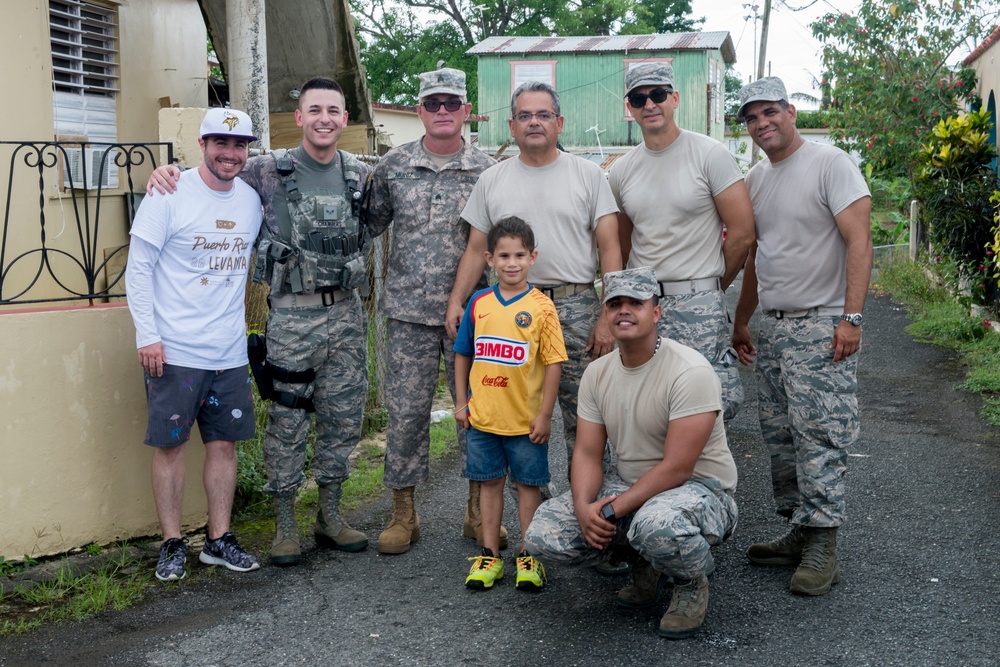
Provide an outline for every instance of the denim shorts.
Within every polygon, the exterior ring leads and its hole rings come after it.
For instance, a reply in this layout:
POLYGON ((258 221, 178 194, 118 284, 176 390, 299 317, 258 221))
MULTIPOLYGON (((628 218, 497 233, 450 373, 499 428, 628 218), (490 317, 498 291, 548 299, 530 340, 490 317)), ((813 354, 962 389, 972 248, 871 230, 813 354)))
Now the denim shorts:
POLYGON ((196 369, 164 364, 162 377, 154 377, 145 372, 145 385, 148 407, 148 420, 145 444, 162 448, 171 448, 183 444, 189 439, 193 424, 197 421, 203 442, 245 440, 254 437, 256 426, 249 374, 247 366, 220 371, 196 369))
POLYGON ((488 481, 504 477, 509 469, 513 481, 529 486, 543 486, 551 482, 548 464, 548 443, 536 444, 531 442, 528 435, 506 436, 480 431, 471 426, 466 435, 467 460, 466 477, 474 481, 488 481))

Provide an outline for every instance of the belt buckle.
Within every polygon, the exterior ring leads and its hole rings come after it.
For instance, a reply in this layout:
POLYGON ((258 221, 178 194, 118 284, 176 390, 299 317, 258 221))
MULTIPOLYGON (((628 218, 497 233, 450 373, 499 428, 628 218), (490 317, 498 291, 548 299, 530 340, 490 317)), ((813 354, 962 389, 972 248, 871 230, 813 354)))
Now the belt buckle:
POLYGON ((335 304, 334 290, 325 290, 320 292, 321 302, 324 307, 329 307, 335 304))
POLYGON ((784 311, 780 310, 776 310, 774 311, 775 315, 775 319, 779 320, 784 319, 784 311))

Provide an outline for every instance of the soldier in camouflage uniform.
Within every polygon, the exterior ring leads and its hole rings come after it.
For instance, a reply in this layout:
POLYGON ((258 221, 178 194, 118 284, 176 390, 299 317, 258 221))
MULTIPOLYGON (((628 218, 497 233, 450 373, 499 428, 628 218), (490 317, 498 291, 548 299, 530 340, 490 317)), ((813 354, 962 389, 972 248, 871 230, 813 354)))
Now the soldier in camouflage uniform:
POLYGON ((525 549, 539 560, 577 565, 599 562, 611 547, 631 554, 633 583, 619 592, 618 603, 627 609, 653 606, 670 578, 674 579, 672 597, 657 633, 672 640, 691 636, 702 626, 708 607, 708 576, 715 567, 710 548, 722 543, 735 529, 739 513, 733 497, 738 473, 726 440, 718 378, 708 361, 698 351, 658 335, 657 322, 662 310, 657 301, 659 286, 653 267, 639 267, 604 275, 606 318, 621 352, 593 361, 585 371, 579 390, 579 424, 570 491, 540 505, 525 536, 525 549), (617 471, 604 474, 603 455, 608 438, 618 455, 617 471))
MULTIPOLYGON (((303 131, 303 144, 291 151, 279 151, 250 159, 240 176, 260 194, 264 213, 254 278, 271 284, 267 333, 268 363, 274 368, 274 388, 281 396, 270 404, 263 457, 269 481, 263 489, 275 499, 276 532, 271 551, 271 563, 290 566, 302 560, 295 518, 296 491, 303 482, 311 410, 316 412, 316 435, 312 468, 319 487, 320 505, 314 530, 317 544, 350 552, 366 549, 368 538, 345 523, 339 515, 341 484, 350 474, 349 456, 359 442, 367 389, 367 316, 354 288, 365 276, 358 219, 361 191, 370 170, 352 156, 336 147, 348 119, 343 91, 335 81, 317 76, 302 85, 295 119, 303 131)), ((161 167, 155 172, 148 187, 172 190, 173 167, 161 167)))
MULTIPOLYGON (((454 400, 454 351, 444 327, 447 300, 468 236, 468 226, 459 216, 480 174, 495 161, 478 149, 464 143, 462 129, 472 109, 466 101, 466 73, 448 67, 421 74, 417 112, 427 130, 423 139, 399 146, 385 155, 373 173, 366 193, 365 218, 374 235, 392 227, 392 242, 383 298, 383 311, 387 319, 388 368, 383 388, 389 417, 384 482, 393 491, 394 511, 391 523, 379 537, 378 548, 381 553, 404 554, 419 537, 419 521, 413 504, 415 487, 425 482, 429 474, 429 420, 441 360, 443 356, 448 384, 454 400)), ((481 538, 481 521, 477 521, 479 484, 471 482, 465 529, 467 536, 481 538)), ((464 455, 465 430, 457 427, 458 440, 464 455)), ((486 286, 482 271, 477 279, 486 286)))
POLYGON ((836 555, 836 535, 845 518, 844 480, 848 447, 857 439, 860 427, 856 394, 857 355, 861 341, 862 312, 871 270, 870 195, 864 180, 850 156, 837 148, 805 141, 795 128, 795 107, 789 103, 782 81, 768 76, 742 88, 738 116, 745 121, 751 138, 769 157, 751 169, 747 179, 756 219, 757 241, 746 264, 732 341, 742 363, 750 363, 756 354, 759 420, 765 442, 770 452, 773 489, 778 514, 790 520, 789 532, 774 541, 753 544, 746 553, 758 565, 796 565, 789 589, 801 595, 823 595, 839 580, 840 570, 836 555), (759 302, 763 312, 757 344, 752 344, 748 323, 759 302))
POLYGON ((599 317, 602 306, 593 285, 596 275, 622 268, 616 220, 617 207, 600 167, 579 157, 559 151, 557 144, 563 121, 557 92, 546 83, 529 82, 518 87, 512 95, 510 129, 521 154, 499 164, 483 173, 461 215, 472 227, 448 304, 446 327, 453 338, 462 318, 463 306, 484 269, 487 233, 494 223, 506 217, 518 217, 528 222, 536 234, 540 254, 528 273, 531 283, 552 299, 558 311, 569 361, 563 363, 558 402, 563 416, 567 455, 571 460, 576 436, 576 408, 578 383, 588 362, 611 351, 614 342, 604 322, 599 317))
POLYGON ((653 265, 660 285, 660 303, 664 314, 659 323, 660 334, 699 350, 714 366, 722 384, 725 421, 734 417, 745 399, 734 352, 730 346, 730 322, 722 294, 741 269, 754 236, 754 222, 750 200, 741 171, 727 149, 713 138, 680 129, 674 117, 681 99, 674 87, 673 67, 667 62, 650 62, 631 67, 626 74, 627 97, 635 121, 642 130, 643 142, 613 164, 608 178, 620 210, 618 220, 622 251, 628 265, 653 265))

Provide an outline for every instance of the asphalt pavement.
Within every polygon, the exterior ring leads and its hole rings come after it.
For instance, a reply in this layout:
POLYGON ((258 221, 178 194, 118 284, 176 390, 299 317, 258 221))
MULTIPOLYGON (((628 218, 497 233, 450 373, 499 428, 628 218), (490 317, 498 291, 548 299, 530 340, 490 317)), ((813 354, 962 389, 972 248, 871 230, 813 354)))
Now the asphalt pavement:
MULTIPOLYGON (((950 352, 912 341, 905 333, 906 314, 886 296, 872 296, 867 303, 859 375, 863 435, 850 451, 847 494, 849 517, 839 536, 842 581, 825 597, 798 597, 787 591, 792 568, 755 568, 743 556, 748 545, 785 531, 772 508, 767 456, 756 424, 755 385, 751 370, 741 374, 749 399, 730 427, 730 444, 739 467, 740 526, 728 542, 717 548, 708 616, 700 633, 689 640, 665 641, 654 633, 669 597, 650 610, 624 610, 615 604, 615 593, 628 579, 602 576, 593 570, 550 565, 548 587, 536 595, 515 590, 512 574, 491 591, 473 592, 462 586, 475 545, 460 534, 467 488, 455 455, 434 463, 431 480, 416 491, 422 538, 407 555, 382 556, 373 547, 359 555, 317 550, 310 540, 301 566, 242 574, 225 571, 157 589, 136 607, 0 640, 0 665, 256 666, 287 665, 550 665, 554 666, 733 665, 875 665, 879 666, 1000 665, 1000 431, 979 419, 980 397, 956 390, 964 372, 950 352)), ((349 515, 352 525, 368 532, 373 544, 391 515, 389 495, 349 515)), ((554 480, 565 490, 564 447, 554 438, 550 452, 554 480)), ((505 519, 513 544, 518 532, 516 513, 509 502, 505 519)), ((189 554, 189 567, 200 568, 195 554, 189 554)))

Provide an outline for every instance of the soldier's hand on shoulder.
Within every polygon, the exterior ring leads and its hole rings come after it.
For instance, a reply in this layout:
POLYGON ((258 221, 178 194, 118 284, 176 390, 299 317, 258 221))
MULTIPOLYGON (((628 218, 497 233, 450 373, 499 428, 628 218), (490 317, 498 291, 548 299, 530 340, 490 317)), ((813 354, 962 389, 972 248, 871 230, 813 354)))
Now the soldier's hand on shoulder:
POLYGON ((179 180, 181 172, 180 168, 172 164, 159 166, 154 170, 149 179, 146 186, 146 193, 151 196, 155 193, 164 194, 175 192, 177 188, 176 183, 179 180))

